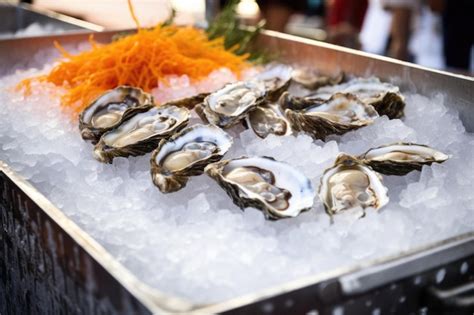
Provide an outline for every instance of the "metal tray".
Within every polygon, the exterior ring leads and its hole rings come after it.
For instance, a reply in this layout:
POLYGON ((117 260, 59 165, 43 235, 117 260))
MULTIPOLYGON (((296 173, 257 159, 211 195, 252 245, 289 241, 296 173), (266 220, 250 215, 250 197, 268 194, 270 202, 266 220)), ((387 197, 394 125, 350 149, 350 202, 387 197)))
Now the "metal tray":
MULTIPOLYGON (((446 294, 453 287, 458 291, 469 289, 474 277, 474 226, 473 232, 349 268, 339 269, 309 277, 212 305, 197 305, 177 297, 169 296, 150 287, 140 281, 34 188, 6 165, 0 161, 0 313, 12 314, 35 313, 141 314, 164 313, 206 314, 211 313, 242 314, 256 313, 327 314, 386 314, 408 314, 417 311, 441 312, 440 306, 446 307, 449 314, 469 312, 473 306, 460 304, 458 297, 446 294), (436 283, 441 274, 444 278, 443 285, 436 283), (452 309, 464 305, 464 311, 452 309)), ((280 53, 283 60, 313 65, 328 73, 342 70, 357 75, 374 74, 386 80, 396 81, 404 89, 429 95, 443 89, 447 94, 447 104, 456 104, 467 131, 474 131, 473 78, 428 69, 411 64, 314 41, 268 31, 259 38, 259 45, 280 53)), ((55 39, 64 44, 73 44, 87 39, 87 33, 13 40, 0 42, 0 65, 21 63, 31 55, 31 48, 39 49, 49 47, 55 39)), ((113 32, 95 34, 96 41, 108 42, 113 32)))
MULTIPOLYGON (((80 20, 72 17, 46 10, 37 8, 27 4, 12 5, 0 3, 0 33, 14 33, 29 26, 34 23, 37 23, 43 26, 46 25, 51 25, 64 31, 70 32, 87 31, 85 32, 96 31, 102 31, 103 27, 98 25, 80 20)), ((0 39, 6 39, 3 34, 0 39)))

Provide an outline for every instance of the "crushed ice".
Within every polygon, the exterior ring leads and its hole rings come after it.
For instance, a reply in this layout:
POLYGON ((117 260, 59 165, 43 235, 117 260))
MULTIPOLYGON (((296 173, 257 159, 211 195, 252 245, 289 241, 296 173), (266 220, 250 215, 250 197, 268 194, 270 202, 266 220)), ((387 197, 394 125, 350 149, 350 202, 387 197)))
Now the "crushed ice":
MULTIPOLYGON (((390 203, 379 213, 369 212, 361 221, 349 214, 338 215, 333 225, 317 199, 314 208, 294 219, 269 222, 256 210, 240 211, 214 182, 204 175, 192 178, 186 188, 174 194, 163 195, 152 184, 149 171, 149 156, 115 159, 112 165, 101 164, 92 158, 92 146, 81 139, 76 123, 60 112, 56 88, 44 85, 36 87, 32 96, 27 99, 7 89, 17 82, 26 73, 0 78, 2 113, 0 120, 0 158, 25 177, 39 190, 143 281, 168 293, 191 299, 200 303, 218 301, 306 276, 396 253, 413 247, 470 231, 474 225, 474 195, 472 191, 474 179, 474 135, 466 133, 457 113, 445 108, 442 94, 432 98, 411 94, 407 95, 406 119, 393 121, 381 116, 373 125, 343 135, 331 137, 327 142, 315 141, 303 134, 293 137, 270 136, 263 141, 247 130, 240 133, 227 157, 246 155, 266 155, 291 164, 305 173, 318 188, 322 170, 331 165, 339 152, 359 154, 372 147, 397 141, 424 143, 451 155, 451 159, 443 164, 436 164, 403 177, 383 176, 389 191, 390 203)), ((196 88, 182 77, 170 80, 191 90, 196 88)), ((172 85, 168 90, 154 93, 163 98, 172 97, 172 85)), ((214 75, 221 80, 232 80, 223 71, 214 75)))

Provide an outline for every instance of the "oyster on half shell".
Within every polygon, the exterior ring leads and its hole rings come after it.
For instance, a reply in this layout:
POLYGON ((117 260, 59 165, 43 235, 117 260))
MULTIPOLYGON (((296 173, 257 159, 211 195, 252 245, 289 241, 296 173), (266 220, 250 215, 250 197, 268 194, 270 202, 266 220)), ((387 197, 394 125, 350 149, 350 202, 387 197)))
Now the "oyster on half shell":
POLYGON ((390 119, 399 118, 404 115, 405 101, 398 87, 389 83, 381 82, 378 78, 373 77, 369 78, 356 78, 342 84, 322 87, 306 97, 326 100, 336 93, 348 93, 353 94, 359 98, 363 102, 373 106, 380 116, 387 115, 390 119))
POLYGON ((314 98, 302 97, 292 95, 288 92, 284 92, 281 96, 278 101, 279 104, 282 109, 288 109, 300 111, 309 108, 315 107, 327 102, 327 100, 314 98))
POLYGON ((396 143, 394 144, 386 145, 370 149, 359 157, 364 163, 370 166, 376 171, 386 175, 404 175, 414 170, 421 170, 423 165, 430 165, 434 162, 441 163, 449 159, 449 156, 441 152, 431 148, 429 146, 411 143, 396 143))
POLYGON ((167 138, 187 125, 189 118, 189 111, 185 108, 173 106, 163 105, 159 107, 154 107, 145 112, 139 113, 129 119, 117 127, 103 134, 99 141, 96 145, 93 153, 95 158, 101 162, 112 163, 113 158, 119 156, 124 157, 142 155, 151 151, 157 147, 161 139, 167 138))
POLYGON ((263 103, 250 112, 246 120, 248 125, 249 125, 258 137, 262 138, 266 138, 270 134, 274 134, 280 136, 289 135, 292 133, 292 129, 290 123, 281 111, 280 106, 276 103, 263 103))
POLYGON ((153 182, 159 189, 163 193, 175 192, 185 186, 190 176, 194 176, 202 174, 206 166, 210 163, 219 161, 231 146, 233 141, 231 136, 218 127, 213 125, 202 125, 198 124, 186 128, 169 138, 161 141, 158 148, 153 152, 151 160, 151 174, 153 182))
POLYGON ((265 100, 266 91, 265 84, 261 81, 251 80, 253 81, 241 81, 228 84, 221 89, 208 95, 200 105, 196 106, 196 113, 205 121, 223 128, 227 128, 236 124, 246 117, 247 113, 265 100))
POLYGON ((264 83, 266 90, 266 99, 271 102, 277 101, 280 96, 283 92, 287 90, 291 82, 293 68, 287 65, 283 64, 268 64, 262 72, 257 75, 254 79, 258 81, 262 81, 264 83))
POLYGON ((382 176, 364 164, 356 158, 352 156, 344 154, 340 154, 337 158, 333 166, 325 171, 322 176, 319 191, 319 196, 328 214, 332 215, 360 207, 363 209, 370 207, 377 209, 381 208, 388 203, 387 189, 382 182, 382 176))
POLYGON ((335 93, 329 100, 322 104, 316 103, 315 106, 306 108, 304 110, 298 111, 286 108, 285 115, 289 120, 294 131, 298 132, 302 131, 307 133, 316 139, 324 140, 326 136, 333 134, 343 134, 349 131, 371 124, 378 115, 373 107, 362 102, 358 98, 351 94, 335 93))
POLYGON ((335 85, 341 83, 344 79, 345 76, 343 72, 341 72, 334 76, 323 75, 313 68, 304 67, 302 68, 298 68, 293 71, 292 76, 292 81, 303 86, 304 87, 311 90, 314 90, 324 86, 331 85, 335 85))
POLYGON ((242 157, 237 159, 227 160, 223 160, 209 165, 205 168, 205 172, 219 184, 227 193, 232 199, 234 203, 242 209, 248 207, 252 207, 262 211, 266 219, 278 219, 296 216, 302 212, 311 208, 314 202, 315 192, 311 182, 306 176, 288 164, 280 162, 268 157, 242 157))
POLYGON ((112 90, 109 90, 99 97, 86 108, 82 112, 79 117, 79 127, 83 140, 91 140, 95 145, 103 133, 119 125, 136 113, 145 111, 154 106, 153 97, 149 94, 138 88, 127 86, 120 86, 112 90))

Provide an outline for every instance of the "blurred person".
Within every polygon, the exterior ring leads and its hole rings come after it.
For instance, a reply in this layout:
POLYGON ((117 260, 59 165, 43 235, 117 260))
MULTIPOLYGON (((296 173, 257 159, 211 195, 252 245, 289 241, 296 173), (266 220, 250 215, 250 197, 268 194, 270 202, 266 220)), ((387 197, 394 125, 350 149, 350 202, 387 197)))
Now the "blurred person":
POLYGON ((411 33, 412 23, 415 14, 422 4, 422 0, 381 0, 382 4, 384 8, 392 12, 392 18, 387 55, 394 58, 407 61, 411 61, 413 58, 409 52, 409 42, 411 33))
POLYGON ((474 43, 474 1, 470 0, 458 0, 454 1, 440 0, 381 0, 385 8, 392 12, 392 18, 389 47, 387 53, 390 56, 398 59, 411 61, 411 56, 409 50, 409 42, 413 32, 412 27, 414 18, 422 12, 421 8, 425 3, 434 12, 442 14, 442 43, 445 67, 455 69, 468 70, 470 65, 471 55, 471 49, 474 43))
POLYGON ((275 31, 284 32, 290 18, 294 13, 302 13, 306 15, 313 14, 322 14, 324 11, 324 5, 323 0, 257 0, 261 10, 263 17, 266 21, 266 29, 275 30, 275 31))
POLYGON ((454 1, 442 0, 431 0, 430 5, 432 9, 442 13, 443 21, 443 48, 446 66, 450 68, 465 70, 470 70, 471 54, 471 50, 474 44, 474 0, 458 0, 454 1))
POLYGON ((361 30, 364 20, 368 5, 368 0, 329 0, 327 3, 327 19, 328 41, 335 44, 353 48, 360 49, 359 34, 361 30))

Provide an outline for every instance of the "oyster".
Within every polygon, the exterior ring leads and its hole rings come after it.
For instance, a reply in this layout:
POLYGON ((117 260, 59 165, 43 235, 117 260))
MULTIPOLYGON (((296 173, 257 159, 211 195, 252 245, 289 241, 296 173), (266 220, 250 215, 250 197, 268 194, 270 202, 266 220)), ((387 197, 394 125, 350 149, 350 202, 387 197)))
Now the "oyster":
POLYGON ((371 167, 378 172, 388 175, 404 175, 414 170, 421 170, 423 165, 430 165, 434 162, 441 163, 447 160, 449 156, 441 152, 431 148, 429 146, 411 143, 396 143, 371 149, 359 157, 363 162, 371 167))
POLYGON ((324 100, 329 99, 334 93, 350 93, 355 95, 364 103, 372 105, 379 114, 380 115, 387 115, 390 119, 399 118, 404 115, 404 109, 405 105, 404 98, 401 94, 398 87, 388 83, 382 82, 377 78, 374 77, 370 78, 356 78, 342 84, 331 86, 320 87, 315 93, 308 95, 309 98, 324 99, 324 100))
POLYGON ((117 127, 103 134, 99 141, 96 145, 93 153, 95 158, 102 162, 111 163, 114 157, 121 156, 133 156, 142 155, 151 151, 157 147, 161 139, 167 138, 187 125, 189 118, 189 111, 185 108, 173 106, 163 105, 159 107, 154 107, 145 112, 139 113, 134 116, 117 127))
POLYGON ((95 145, 103 133, 117 126, 132 116, 136 113, 146 111, 154 105, 153 98, 150 94, 146 93, 141 89, 128 86, 120 86, 112 90, 108 91, 94 101, 80 114, 79 121, 79 126, 83 140, 91 140, 95 145))
POLYGON ((209 165, 205 168, 205 172, 216 181, 227 193, 232 199, 234 203, 242 209, 248 207, 252 207, 262 211, 266 219, 277 219, 297 216, 300 213, 311 208, 314 200, 315 192, 311 182, 306 176, 286 163, 280 162, 268 157, 242 157, 237 159, 227 160, 223 160, 209 165))
POLYGON ((292 129, 289 122, 283 114, 280 109, 279 104, 269 103, 265 103, 260 105, 249 113, 247 119, 247 124, 250 126, 257 136, 264 138, 271 134, 280 135, 278 136, 288 135, 292 133, 292 129))
POLYGON ((344 79, 345 76, 343 72, 341 72, 336 75, 332 77, 331 76, 321 75, 316 69, 312 68, 298 68, 293 71, 292 76, 292 81, 303 86, 304 87, 311 90, 314 90, 321 87, 329 85, 335 85, 341 83, 344 79))
POLYGON ((278 102, 282 109, 289 109, 298 111, 303 110, 307 108, 314 107, 318 106, 326 102, 328 100, 313 98, 301 97, 290 95, 290 92, 284 92, 281 96, 278 102))
POLYGON ((202 104, 198 105, 195 109, 199 116, 205 121, 216 125, 220 127, 227 128, 232 126, 245 118, 248 112, 264 101, 266 93, 264 82, 252 80, 254 81, 242 81, 228 84, 221 89, 207 96, 202 104))
POLYGON ((343 134, 349 131, 371 124, 378 115, 372 106, 364 103, 359 100, 352 94, 335 93, 327 102, 321 104, 317 104, 313 107, 307 108, 301 111, 296 111, 289 109, 285 109, 285 115, 289 120, 294 131, 298 132, 302 131, 310 134, 313 138, 324 140, 326 136, 333 134, 343 134))
POLYGON ((200 175, 208 164, 214 162, 219 161, 232 145, 232 139, 228 134, 218 127, 213 125, 194 125, 184 129, 167 140, 162 140, 157 149, 153 152, 151 160, 151 172, 153 183, 164 193, 174 192, 185 186, 190 176, 200 175))
POLYGON ((326 170, 321 178, 321 182, 319 190, 319 196, 324 205, 327 213, 331 216, 340 212, 354 209, 360 207, 363 209, 370 207, 377 209, 381 208, 388 203, 387 188, 382 184, 382 176, 364 164, 356 158, 345 154, 340 154, 332 167, 326 170))
POLYGON ((260 73, 255 77, 255 80, 262 81, 265 85, 267 93, 266 97, 268 101, 274 102, 277 101, 280 96, 283 92, 287 90, 291 82, 293 68, 287 65, 281 64, 270 64, 260 73))
POLYGON ((185 107, 191 110, 192 109, 197 105, 203 102, 203 100, 211 93, 200 93, 189 97, 183 98, 170 101, 162 105, 172 105, 180 107, 185 107))

